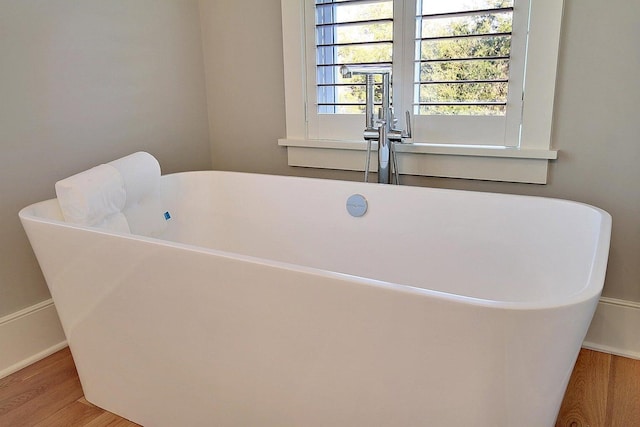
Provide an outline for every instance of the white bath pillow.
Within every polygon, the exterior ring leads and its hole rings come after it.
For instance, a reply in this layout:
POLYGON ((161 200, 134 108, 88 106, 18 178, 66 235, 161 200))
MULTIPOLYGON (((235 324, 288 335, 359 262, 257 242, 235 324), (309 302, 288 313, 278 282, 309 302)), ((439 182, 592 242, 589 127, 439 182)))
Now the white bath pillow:
POLYGON ((126 218, 132 233, 147 236, 158 236, 166 229, 166 221, 164 215, 166 211, 162 206, 160 194, 160 181, 161 171, 159 163, 151 154, 144 152, 138 152, 108 163, 119 171, 123 179, 126 193, 126 202, 122 211, 126 218))
POLYGON ((91 226, 99 226, 116 231, 129 232, 128 223, 121 213, 126 201, 126 195, 123 178, 116 168, 108 165, 101 165, 56 182, 55 187, 59 205, 65 221, 76 224, 91 226))
POLYGON ((161 171, 159 163, 151 154, 144 152, 137 152, 132 154, 107 163, 117 169, 122 176, 127 197, 125 207, 132 205, 147 197, 158 190, 161 171))
POLYGON ((118 212, 105 218, 100 223, 93 225, 96 227, 108 230, 115 231, 130 233, 129 225, 127 219, 123 213, 118 212))

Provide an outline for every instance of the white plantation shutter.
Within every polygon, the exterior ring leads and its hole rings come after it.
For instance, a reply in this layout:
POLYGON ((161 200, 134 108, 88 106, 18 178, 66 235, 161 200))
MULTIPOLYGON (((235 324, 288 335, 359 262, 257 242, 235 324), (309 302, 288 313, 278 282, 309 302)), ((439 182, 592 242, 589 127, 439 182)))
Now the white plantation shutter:
POLYGON ((287 136, 278 143, 288 147, 290 165, 326 168, 361 170, 364 126, 364 76, 342 79, 338 68, 344 64, 393 64, 392 101, 400 129, 404 127, 404 111, 412 114, 413 144, 404 144, 398 148, 400 173, 540 183, 546 182, 547 160, 557 158, 557 152, 551 149, 551 127, 563 0, 282 0, 287 136))
POLYGON ((363 113, 364 99, 353 94, 363 95, 365 85, 364 76, 356 76, 352 78, 343 78, 339 71, 340 66, 358 64, 392 65, 393 57, 393 0, 388 0, 315 0, 315 34, 317 58, 316 65, 317 111, 321 114, 336 114, 363 113))
POLYGON ((364 76, 343 79, 338 68, 344 64, 394 64, 393 103, 397 112, 412 111, 415 119, 415 140, 424 142, 516 146, 522 95, 521 89, 523 65, 512 65, 511 50, 513 35, 514 0, 468 0, 464 1, 402 0, 314 0, 314 75, 312 79, 316 97, 311 119, 316 137, 334 139, 348 138, 356 139, 363 120, 345 117, 316 117, 324 115, 362 114, 364 110, 364 76), (408 9, 415 11, 413 20, 400 20, 401 31, 394 31, 395 14, 408 9), (414 49, 397 49, 398 45, 413 45, 414 49), (515 125, 508 129, 510 119, 515 125))
POLYGON ((513 1, 479 1, 474 4, 453 2, 434 2, 423 0, 418 2, 416 21, 416 49, 414 83, 414 113, 419 114, 504 115, 506 111, 509 76, 510 51, 512 31, 513 1))

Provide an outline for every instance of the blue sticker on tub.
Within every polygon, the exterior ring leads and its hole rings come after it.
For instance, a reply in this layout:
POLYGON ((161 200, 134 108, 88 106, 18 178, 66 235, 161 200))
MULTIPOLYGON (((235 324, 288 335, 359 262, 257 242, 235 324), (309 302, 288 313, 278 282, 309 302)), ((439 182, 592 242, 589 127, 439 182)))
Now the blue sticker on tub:
POLYGON ((171 219, 171 216, 169 212, 168 211, 164 213, 164 217, 166 221, 167 220, 171 219))

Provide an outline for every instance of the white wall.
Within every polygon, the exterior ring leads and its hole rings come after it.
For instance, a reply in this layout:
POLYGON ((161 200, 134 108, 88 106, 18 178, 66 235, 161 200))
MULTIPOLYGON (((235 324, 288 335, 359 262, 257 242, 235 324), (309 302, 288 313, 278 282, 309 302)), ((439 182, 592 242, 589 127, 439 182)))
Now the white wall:
POLYGON ((273 142, 284 136, 284 91, 282 53, 281 13, 279 0, 256 1, 238 0, 200 0, 200 6, 204 45, 209 113, 212 142, 211 149, 214 169, 286 174, 286 152, 279 149, 273 142))
POLYGON ((211 168, 202 49, 197 0, 0 0, 0 318, 50 298, 48 291, 17 216, 18 210, 28 204, 54 196, 54 184, 57 180, 93 166, 139 150, 146 150, 158 158, 165 172, 211 168))

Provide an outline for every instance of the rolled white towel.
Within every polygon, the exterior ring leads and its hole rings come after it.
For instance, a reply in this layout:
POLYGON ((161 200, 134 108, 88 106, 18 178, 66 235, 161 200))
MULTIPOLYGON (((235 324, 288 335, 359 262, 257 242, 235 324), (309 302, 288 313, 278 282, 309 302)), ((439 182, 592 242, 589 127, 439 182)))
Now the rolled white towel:
POLYGON ((124 186, 127 196, 125 207, 129 207, 157 191, 158 191, 161 172, 160 166, 157 160, 151 154, 144 152, 138 152, 107 163, 117 169, 120 173, 124 182, 124 186))
POLYGON ((161 171, 159 163, 151 154, 144 152, 137 152, 130 155, 107 163, 119 171, 123 179, 126 193, 126 201, 122 212, 126 217, 132 233, 147 236, 159 236, 167 226, 160 195, 160 181, 161 171))
POLYGON ((126 193, 122 176, 117 169, 109 165, 101 165, 59 181, 55 185, 56 194, 65 221, 76 224, 91 226, 96 226, 116 231, 131 232, 126 218, 122 213, 126 200, 126 193))
POLYGON ((104 220, 99 223, 94 225, 96 227, 105 229, 110 230, 123 232, 130 233, 130 228, 126 217, 121 211, 104 218, 104 220))

